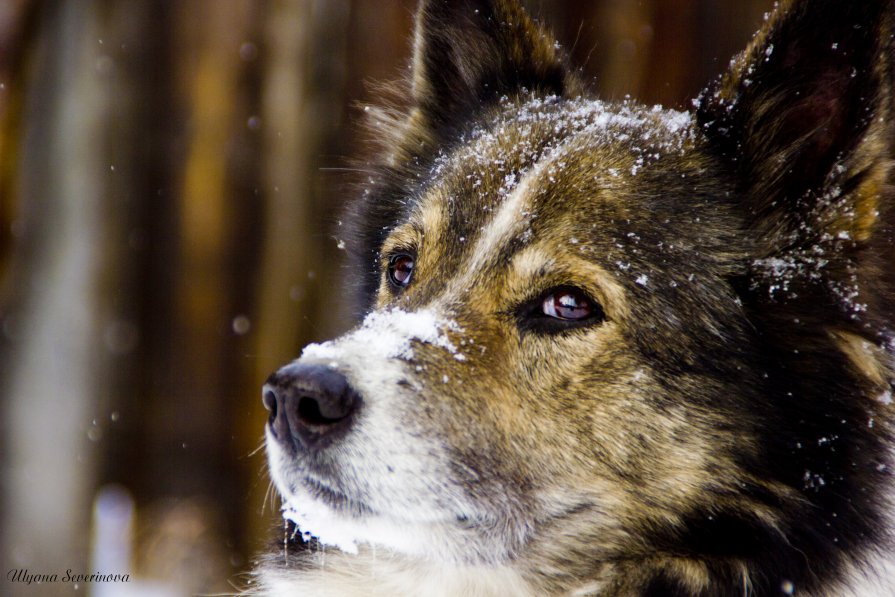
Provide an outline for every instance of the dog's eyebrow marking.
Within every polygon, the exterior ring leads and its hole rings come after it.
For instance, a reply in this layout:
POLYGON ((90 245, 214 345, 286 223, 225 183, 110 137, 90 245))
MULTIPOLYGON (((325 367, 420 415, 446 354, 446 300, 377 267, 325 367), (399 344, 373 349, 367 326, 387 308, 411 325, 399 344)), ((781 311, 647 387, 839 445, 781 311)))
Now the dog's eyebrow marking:
POLYGON ((380 251, 382 255, 401 249, 418 249, 420 245, 426 242, 432 246, 438 246, 442 239, 447 222, 447 214, 444 200, 440 191, 436 190, 428 193, 423 196, 418 207, 412 213, 409 221, 392 230, 384 242, 380 251))
POLYGON ((429 243, 433 246, 439 246, 444 235, 444 231, 448 224, 448 217, 447 208, 448 198, 443 196, 443 190, 432 190, 424 195, 418 209, 414 210, 410 220, 417 230, 421 237, 428 237, 429 243))
MULTIPOLYGON (((572 254, 563 256, 562 261, 565 265, 561 269, 576 272, 592 282, 581 285, 585 290, 593 294, 607 312, 611 312, 612 319, 627 318, 630 314, 624 289, 605 269, 596 264, 572 254)), ((519 251, 513 258, 511 264, 512 277, 521 287, 520 292, 527 288, 531 288, 538 278, 544 275, 545 270, 552 271, 557 267, 557 260, 554 253, 543 246, 528 246, 519 251)))
POLYGON ((399 227, 392 231, 392 232, 384 242, 380 251, 383 256, 395 251, 402 249, 412 249, 417 246, 423 233, 415 224, 411 223, 399 227))
POLYGON ((530 246, 520 251, 512 260, 512 269, 514 274, 518 277, 522 279, 530 280, 539 276, 545 270, 552 269, 555 263, 555 259, 546 251, 539 247, 530 246))

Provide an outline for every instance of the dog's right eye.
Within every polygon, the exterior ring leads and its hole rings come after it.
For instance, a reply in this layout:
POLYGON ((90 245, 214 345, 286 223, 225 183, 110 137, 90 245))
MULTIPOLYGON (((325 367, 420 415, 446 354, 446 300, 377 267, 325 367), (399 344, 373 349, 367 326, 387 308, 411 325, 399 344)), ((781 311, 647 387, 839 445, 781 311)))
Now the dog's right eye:
POLYGON ((388 271, 388 277, 391 284, 396 287, 401 288, 407 287, 411 281, 415 263, 413 257, 407 254, 400 254, 392 256, 389 260, 388 271))

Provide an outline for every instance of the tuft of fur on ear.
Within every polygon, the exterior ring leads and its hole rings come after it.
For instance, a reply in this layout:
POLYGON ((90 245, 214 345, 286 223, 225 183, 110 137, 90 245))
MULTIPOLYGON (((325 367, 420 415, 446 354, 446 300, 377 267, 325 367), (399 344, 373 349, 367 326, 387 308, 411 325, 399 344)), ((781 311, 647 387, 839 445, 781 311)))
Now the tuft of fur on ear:
POLYGON ((849 2, 838 0, 783 0, 744 53, 732 62, 730 70, 696 100, 698 121, 723 154, 734 162, 758 229, 765 233, 773 251, 794 243, 804 244, 826 234, 866 243, 880 225, 881 203, 891 176, 893 148, 893 25, 895 5, 892 0, 849 2))
POLYGON ((842 1, 838 0, 783 0, 742 55, 734 59, 729 70, 697 98, 697 119, 715 149, 728 163, 737 177, 743 211, 757 243, 747 282, 759 302, 787 303, 787 309, 768 309, 766 317, 803 321, 812 316, 833 335, 845 330, 869 340, 895 346, 892 329, 895 298, 895 192, 893 188, 895 137, 893 90, 895 83, 895 0, 842 1))
POLYGON ((451 129, 497 101, 502 96, 513 96, 525 89, 535 93, 562 95, 580 93, 579 84, 570 74, 563 57, 549 34, 532 21, 516 0, 422 0, 418 9, 414 42, 412 96, 424 124, 436 132, 446 128, 451 129))

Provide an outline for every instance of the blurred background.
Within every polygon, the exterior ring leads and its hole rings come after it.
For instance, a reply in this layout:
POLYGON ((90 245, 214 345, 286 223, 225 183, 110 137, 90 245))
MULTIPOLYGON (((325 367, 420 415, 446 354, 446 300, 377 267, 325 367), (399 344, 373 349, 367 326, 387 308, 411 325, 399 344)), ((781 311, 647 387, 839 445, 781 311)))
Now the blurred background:
MULTIPOLYGON (((0 567, 3 595, 106 594, 184 595, 230 592, 245 585, 253 556, 283 540, 278 501, 269 494, 262 444, 265 415, 258 390, 269 372, 296 356, 303 344, 333 336, 351 326, 353 314, 339 290, 345 271, 338 247, 338 215, 355 192, 366 155, 360 127, 364 105, 377 101, 376 82, 400 80, 407 72, 415 0, 0 0, 0 567), (128 586, 15 583, 8 573, 22 568, 33 574, 113 572, 133 574, 128 586)), ((772 0, 530 0, 529 11, 548 25, 603 98, 632 97, 682 108, 747 42, 772 0)))

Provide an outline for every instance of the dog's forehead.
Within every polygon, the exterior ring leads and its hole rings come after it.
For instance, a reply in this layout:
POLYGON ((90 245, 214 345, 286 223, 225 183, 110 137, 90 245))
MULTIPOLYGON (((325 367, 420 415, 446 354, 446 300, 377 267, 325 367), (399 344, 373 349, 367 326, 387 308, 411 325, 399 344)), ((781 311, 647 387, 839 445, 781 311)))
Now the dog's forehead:
POLYGON ((453 231, 465 241, 478 236, 500 221, 559 217, 568 217, 572 209, 583 210, 612 208, 613 198, 623 197, 628 190, 634 196, 638 176, 672 156, 682 156, 693 143, 694 131, 690 114, 629 103, 616 104, 584 99, 569 100, 553 97, 523 102, 503 101, 499 110, 460 138, 456 147, 440 154, 433 167, 429 182, 417 199, 416 221, 423 228, 440 218, 446 229, 453 231))

